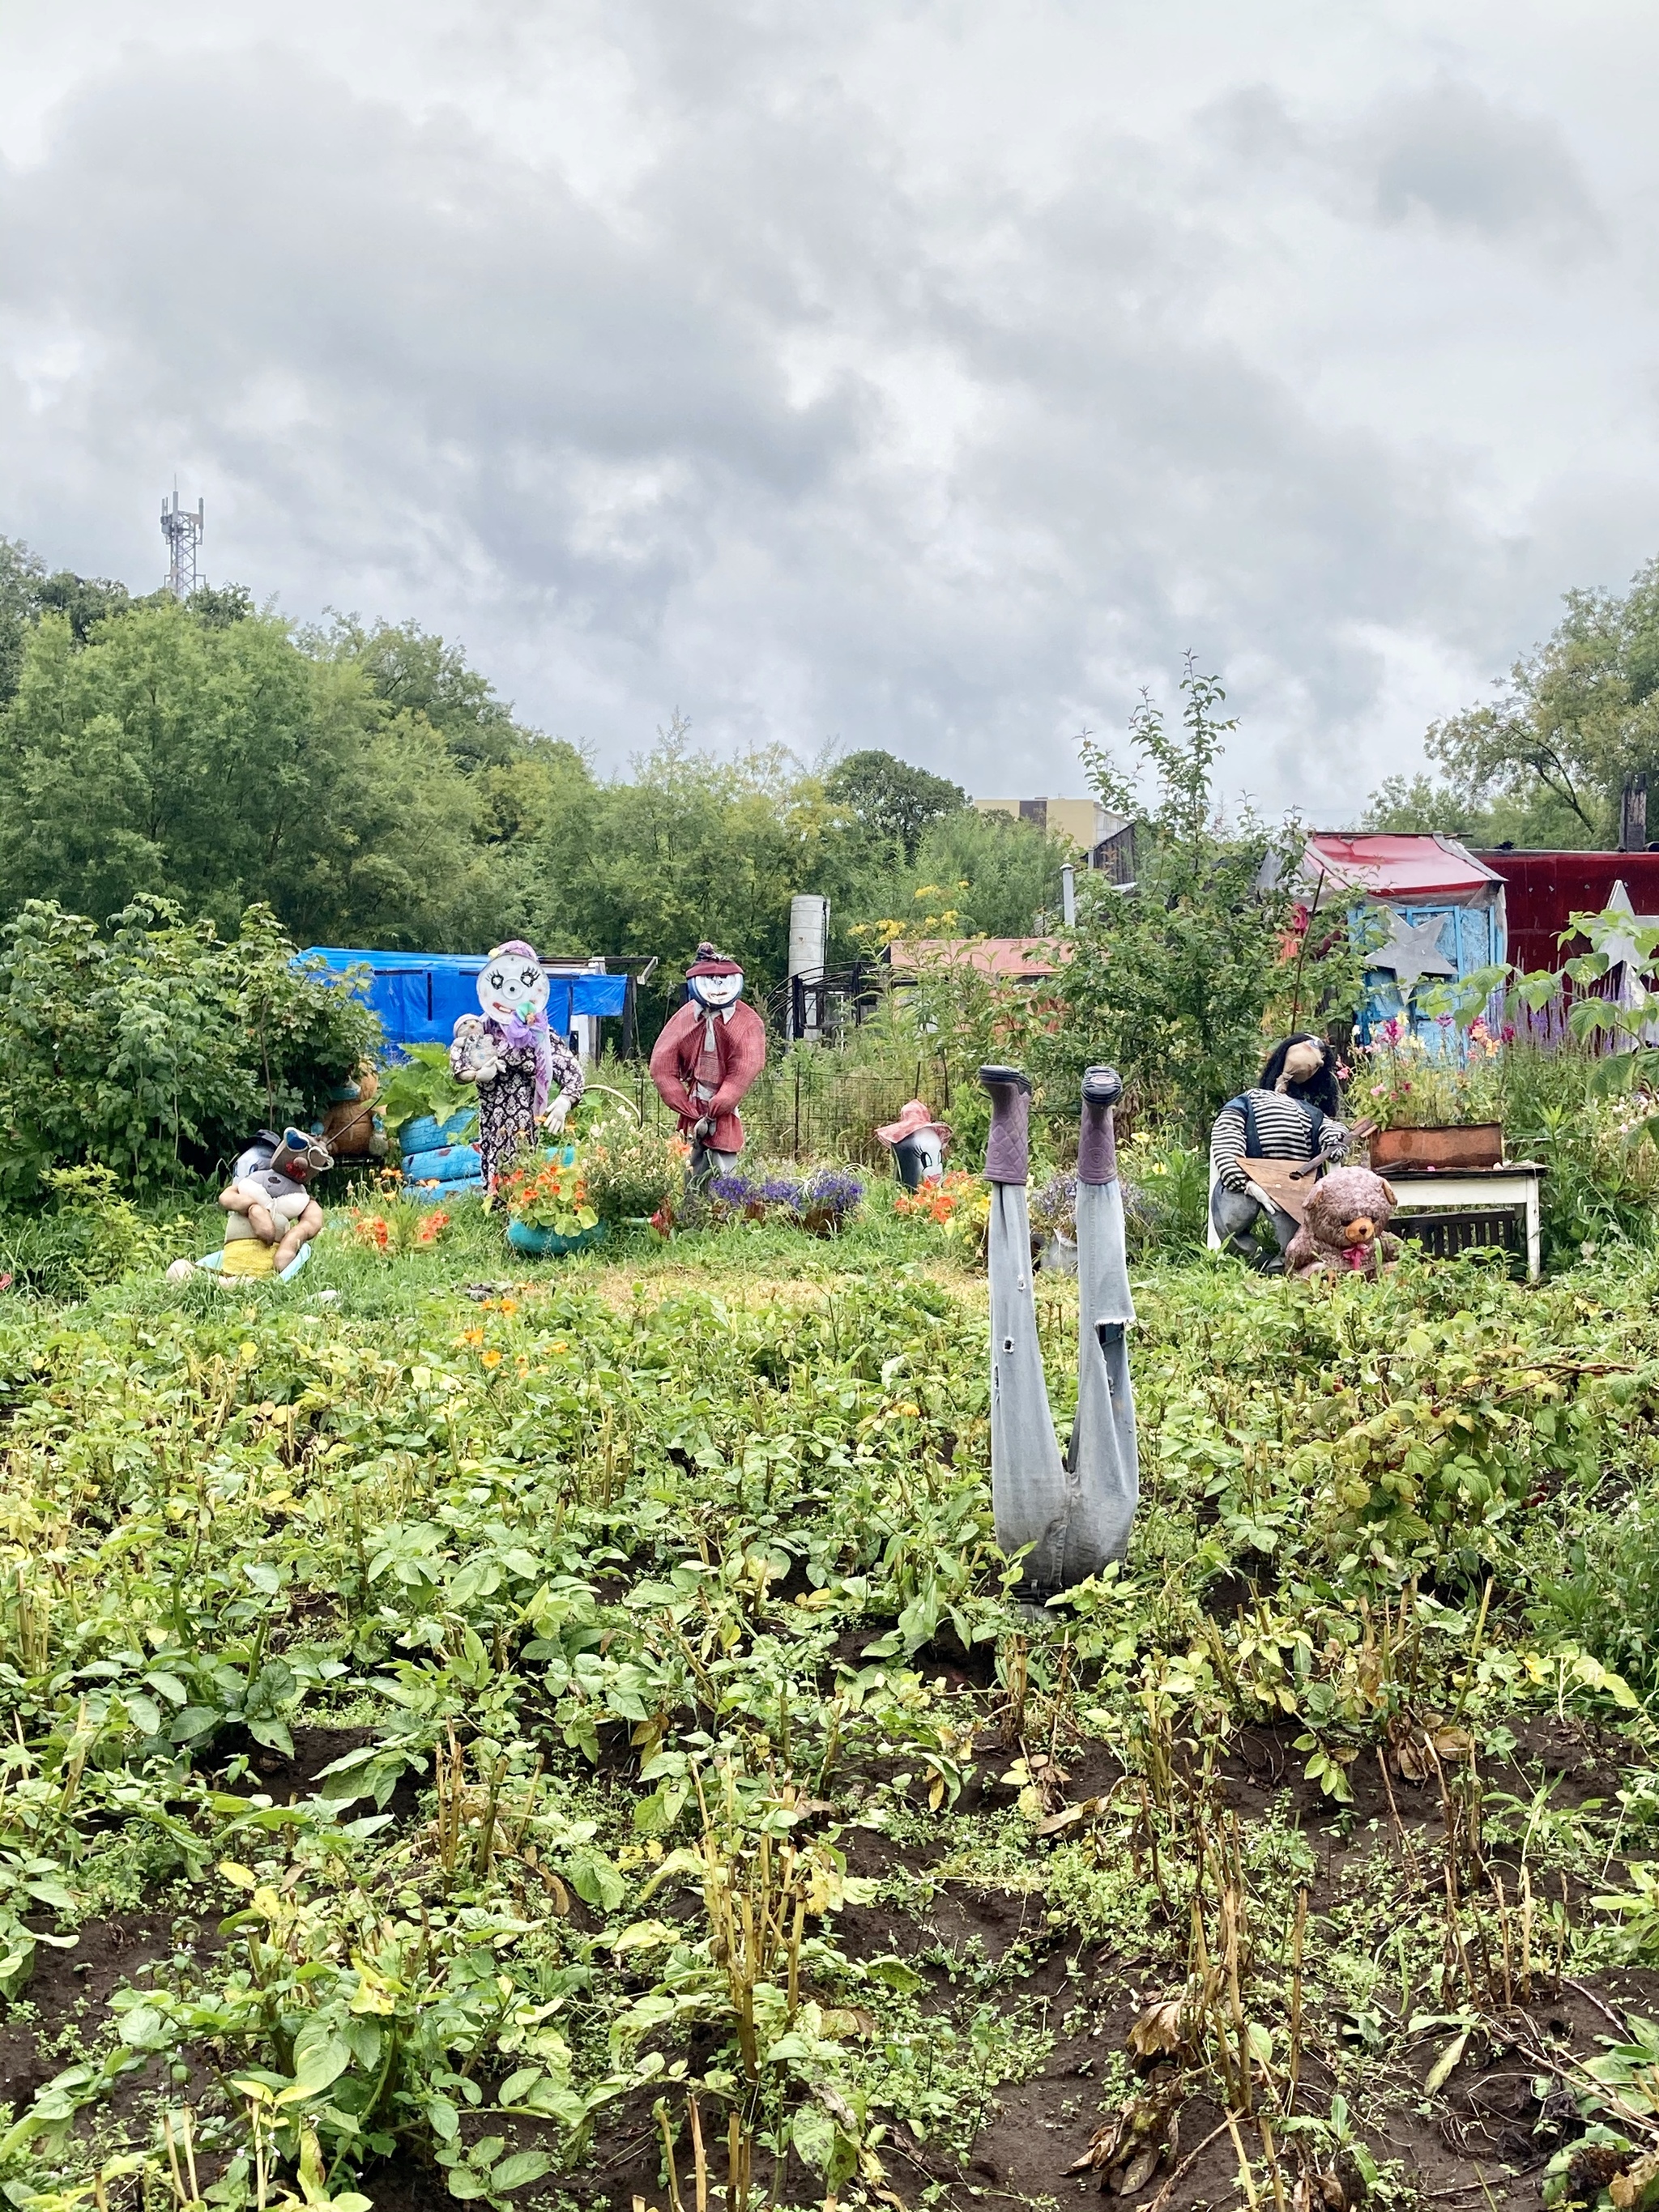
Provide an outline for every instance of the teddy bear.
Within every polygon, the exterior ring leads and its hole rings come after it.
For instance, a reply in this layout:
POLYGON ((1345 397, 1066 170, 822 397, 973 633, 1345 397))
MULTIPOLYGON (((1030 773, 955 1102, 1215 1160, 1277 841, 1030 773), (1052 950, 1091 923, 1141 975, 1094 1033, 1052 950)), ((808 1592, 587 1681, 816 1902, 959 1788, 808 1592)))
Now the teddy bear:
POLYGON ((1398 1201, 1388 1182, 1368 1168, 1345 1166, 1334 1169, 1316 1184, 1306 1202, 1304 1220, 1285 1252, 1286 1272, 1305 1281, 1322 1273, 1341 1275, 1352 1273, 1373 1277, 1401 1251, 1401 1239, 1384 1232, 1398 1201))
POLYGON ((337 1160, 383 1157, 387 1148, 384 1127, 373 1106, 380 1085, 378 1073, 366 1063, 351 1080, 337 1088, 322 1117, 309 1125, 337 1160))
POLYGON ((501 1074, 501 1064, 496 1047, 481 1016, 463 1014, 454 1024, 451 1055, 452 1071, 459 1080, 490 1084, 501 1074))

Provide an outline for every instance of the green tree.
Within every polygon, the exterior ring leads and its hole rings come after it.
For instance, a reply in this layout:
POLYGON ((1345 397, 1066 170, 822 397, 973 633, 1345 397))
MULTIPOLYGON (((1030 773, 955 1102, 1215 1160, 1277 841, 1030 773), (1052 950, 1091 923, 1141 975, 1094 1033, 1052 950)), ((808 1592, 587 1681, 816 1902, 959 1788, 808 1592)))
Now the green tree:
POLYGON ((1441 827, 1446 819, 1463 818, 1485 841, 1571 847, 1607 846, 1617 841, 1621 794, 1626 777, 1659 773, 1659 559, 1645 564, 1624 597, 1600 591, 1573 591, 1565 595, 1565 614, 1548 639, 1516 662, 1493 698, 1430 727, 1425 750, 1444 781, 1393 779, 1372 796, 1371 814, 1380 826, 1441 827))
POLYGON ((824 796, 834 805, 846 809, 871 840, 897 847, 906 861, 915 861, 923 838, 933 824, 967 808, 967 793, 957 785, 905 762, 883 749, 867 749, 853 753, 836 765, 824 780, 824 796))
POLYGON ((549 818, 521 855, 519 923, 544 952, 603 952, 657 957, 661 963, 649 994, 651 1012, 658 1017, 678 1000, 684 969, 701 939, 710 939, 745 964, 757 1000, 787 972, 788 904, 794 892, 823 891, 836 913, 859 879, 848 840, 819 783, 778 749, 721 762, 691 748, 687 724, 678 719, 650 753, 633 762, 631 780, 605 783, 569 775, 549 818))
POLYGON ((100 624, 125 613, 133 603, 124 584, 106 579, 88 579, 64 569, 44 578, 39 588, 39 610, 57 611, 66 619, 76 644, 86 644, 100 624))
MULTIPOLYGON (((1254 1078, 1271 1029, 1316 1025, 1353 1011, 1364 985, 1359 940, 1339 927, 1293 962, 1295 897, 1291 864, 1300 856, 1304 834, 1293 821, 1274 829, 1248 815, 1231 830, 1218 823, 1213 791, 1215 766, 1234 720, 1219 716, 1225 694, 1215 678, 1200 674, 1189 659, 1180 687, 1185 702, 1177 728, 1145 696, 1131 722, 1132 742, 1152 770, 1159 795, 1138 841, 1137 884, 1120 890, 1086 874, 1079 879, 1079 918, 1058 987, 1066 1018, 1041 1033, 1034 1046, 1046 1079, 1072 1084, 1091 1060, 1117 1064, 1143 1105, 1200 1138, 1224 1099, 1254 1078)), ((1085 766, 1103 803, 1120 812, 1138 812, 1134 797, 1102 748, 1085 740, 1085 766)))
POLYGON ((13 910, 26 898, 51 898, 77 911, 106 915, 141 891, 173 899, 228 927, 249 901, 264 897, 299 937, 394 945, 441 944, 447 931, 486 932, 496 899, 496 873, 480 839, 480 799, 423 716, 387 708, 356 665, 307 656, 280 619, 250 613, 228 622, 206 619, 161 594, 95 626, 82 646, 63 614, 45 612, 27 637, 18 689, 0 724, 10 803, 0 820, 0 903, 13 910))
POLYGON ((40 611, 40 593, 45 574, 43 563, 20 542, 0 537, 0 708, 14 696, 20 678, 27 635, 40 611))
POLYGON ((421 715, 441 735, 456 762, 469 771, 507 764, 523 750, 526 738, 485 676, 468 665, 463 651, 411 621, 395 625, 383 621, 368 628, 355 617, 337 617, 330 629, 314 633, 310 641, 320 657, 349 662, 362 671, 374 695, 393 709, 421 715))
POLYGON ((962 935, 1024 937, 1058 924, 1060 904, 1060 868, 1073 849, 1033 823, 967 808, 934 821, 925 834, 916 856, 909 898, 912 908, 945 908, 956 915, 952 927, 962 935))

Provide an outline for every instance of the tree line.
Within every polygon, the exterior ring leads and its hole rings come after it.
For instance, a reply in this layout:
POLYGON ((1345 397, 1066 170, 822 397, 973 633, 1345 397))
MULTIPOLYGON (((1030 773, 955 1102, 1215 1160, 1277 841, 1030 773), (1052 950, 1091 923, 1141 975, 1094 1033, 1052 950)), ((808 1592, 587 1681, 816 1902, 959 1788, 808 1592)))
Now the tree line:
POLYGON ((874 748, 807 764, 776 747, 731 761, 702 751, 677 714, 617 776, 603 775, 586 746, 526 726, 459 647, 416 625, 337 616, 318 626, 296 626, 237 586, 134 598, 118 583, 46 569, 24 545, 0 538, 0 747, 8 802, 0 813, 0 921, 42 900, 101 922, 139 897, 163 900, 234 936, 248 906, 266 905, 295 942, 461 951, 521 934, 548 955, 656 956, 665 992, 704 935, 744 959, 762 990, 785 973, 789 897, 799 891, 829 896, 836 961, 851 959, 881 919, 945 912, 960 931, 1023 935, 1057 908, 1064 844, 1031 824, 975 812, 960 787, 874 748))
POLYGON ((1659 837, 1659 558, 1640 568, 1626 593, 1583 588, 1565 594, 1563 617, 1548 637, 1516 661, 1491 697, 1431 726, 1425 745, 1433 772, 1388 778, 1372 795, 1364 826, 1387 830, 1439 830, 1475 845, 1589 849, 1614 848, 1619 841, 1622 793, 1629 779, 1646 778, 1654 796, 1650 833, 1659 837))

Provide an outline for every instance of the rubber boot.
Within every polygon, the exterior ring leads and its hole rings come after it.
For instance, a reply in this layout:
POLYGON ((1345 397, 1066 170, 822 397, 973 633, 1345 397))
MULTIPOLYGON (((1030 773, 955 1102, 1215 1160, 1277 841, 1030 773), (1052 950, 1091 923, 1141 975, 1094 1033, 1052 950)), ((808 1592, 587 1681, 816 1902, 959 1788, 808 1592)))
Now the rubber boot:
POLYGON ((1082 1111, 1077 1172, 1079 1182, 1097 1185, 1115 1182, 1118 1176, 1112 1110, 1122 1095, 1123 1085, 1115 1068, 1098 1065, 1085 1071, 1082 1085, 1082 1111))
POLYGON ((1029 1117, 1031 1083, 1023 1073, 1012 1067, 988 1064, 979 1069, 979 1079, 992 1099, 993 1118, 987 1145, 984 1176, 994 1184, 1025 1186, 1029 1177, 1029 1117))

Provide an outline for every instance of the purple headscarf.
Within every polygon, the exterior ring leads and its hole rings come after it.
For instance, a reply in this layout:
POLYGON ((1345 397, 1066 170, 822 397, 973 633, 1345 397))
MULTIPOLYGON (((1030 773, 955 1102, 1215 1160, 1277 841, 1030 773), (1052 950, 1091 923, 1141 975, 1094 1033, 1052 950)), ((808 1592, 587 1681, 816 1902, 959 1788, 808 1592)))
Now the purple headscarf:
MULTIPOLYGON (((512 1015, 504 1019, 486 1016, 485 1027, 499 1042, 516 1050, 528 1046, 534 1054, 533 1087, 533 1110, 538 1120, 545 1110, 550 1092, 553 1068, 551 1036, 544 1012, 537 1012, 527 1023, 512 1015)), ((490 949, 489 958, 509 954, 540 964, 536 950, 523 940, 514 939, 490 949)))

